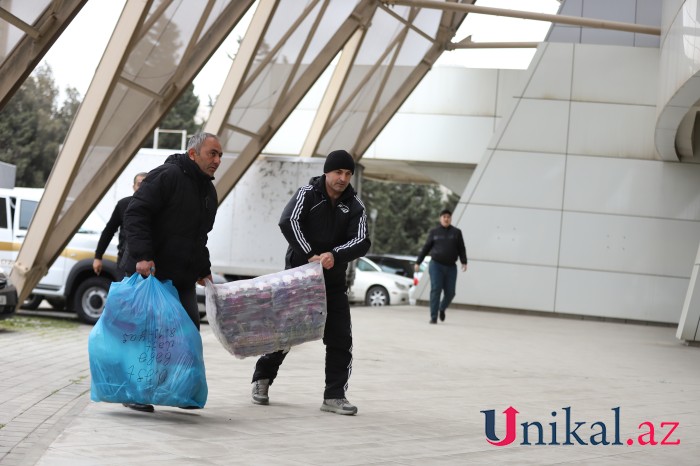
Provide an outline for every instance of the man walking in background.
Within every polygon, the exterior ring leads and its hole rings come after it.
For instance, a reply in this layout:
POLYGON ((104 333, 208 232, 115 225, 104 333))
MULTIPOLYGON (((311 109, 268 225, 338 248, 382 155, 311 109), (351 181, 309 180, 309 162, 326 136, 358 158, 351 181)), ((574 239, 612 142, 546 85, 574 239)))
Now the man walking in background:
POLYGON ((440 214, 440 225, 429 232, 426 242, 421 251, 414 266, 415 271, 419 271, 419 267, 427 255, 430 255, 429 272, 431 282, 430 301, 430 324, 437 324, 438 313, 441 321, 445 320, 445 312, 455 295, 457 272, 456 262, 458 258, 462 265, 462 271, 467 271, 467 258, 465 245, 461 230, 451 225, 452 212, 445 208, 440 214), (442 301, 440 299, 443 292, 442 301))
MULTIPOLYGON (((129 268, 122 263, 126 246, 126 235, 123 226, 124 214, 133 196, 127 196, 118 201, 107 224, 101 235, 97 245, 93 262, 93 269, 96 275, 101 275, 103 264, 102 258, 107 248, 115 233, 119 230, 118 239, 118 247, 117 266, 118 272, 117 281, 121 280, 125 274, 125 270, 129 268)), ((147 173, 141 172, 134 177, 133 190, 135 192, 139 189, 140 185, 147 173)))

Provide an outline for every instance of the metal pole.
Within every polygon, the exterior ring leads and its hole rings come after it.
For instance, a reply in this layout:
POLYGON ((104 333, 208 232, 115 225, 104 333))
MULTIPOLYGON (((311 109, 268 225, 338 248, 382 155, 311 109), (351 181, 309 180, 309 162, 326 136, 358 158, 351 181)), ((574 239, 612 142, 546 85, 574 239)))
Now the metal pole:
POLYGON ((500 16, 551 22, 584 27, 606 29, 661 36, 661 29, 656 27, 620 22, 551 14, 478 6, 470 4, 462 4, 431 0, 383 0, 386 5, 399 5, 456 11, 470 13, 500 16))
POLYGON ((473 42, 470 40, 464 40, 457 43, 449 43, 446 48, 447 50, 464 49, 479 49, 496 48, 500 49, 509 48, 537 48, 540 43, 538 42, 473 42))

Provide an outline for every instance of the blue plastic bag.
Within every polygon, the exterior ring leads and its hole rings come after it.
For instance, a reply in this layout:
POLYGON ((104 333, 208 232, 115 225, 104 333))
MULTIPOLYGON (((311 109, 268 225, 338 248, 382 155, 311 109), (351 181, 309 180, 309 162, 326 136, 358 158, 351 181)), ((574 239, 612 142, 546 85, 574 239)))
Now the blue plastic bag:
POLYGON ((205 374, 201 336, 178 299, 177 291, 169 280, 162 283, 152 275, 145 279, 137 273, 119 282, 112 283, 102 315, 90 333, 88 347, 91 376, 91 400, 118 403, 136 403, 184 407, 204 407, 208 392, 205 374))

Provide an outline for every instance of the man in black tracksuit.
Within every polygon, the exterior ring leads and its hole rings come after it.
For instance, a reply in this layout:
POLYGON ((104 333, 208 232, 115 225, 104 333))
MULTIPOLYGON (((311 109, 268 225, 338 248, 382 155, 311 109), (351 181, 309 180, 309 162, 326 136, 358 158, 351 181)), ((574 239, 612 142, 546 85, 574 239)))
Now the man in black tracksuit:
POLYGON ((441 321, 445 321, 445 312, 455 295, 457 272, 456 262, 458 257, 462 265, 462 271, 467 271, 467 259, 466 250, 461 230, 451 225, 452 212, 445 208, 440 214, 440 226, 431 229, 425 243, 416 261, 415 268, 417 272, 426 255, 430 254, 429 273, 431 282, 430 303, 430 324, 437 324, 438 312, 441 321), (444 290, 444 294, 441 302, 440 297, 444 290))
MULTIPOLYGON (((365 208, 349 182, 355 168, 353 157, 344 150, 336 150, 327 156, 324 166, 324 175, 312 179, 309 184, 298 189, 283 211, 279 223, 281 230, 289 244, 286 256, 286 268, 292 268, 312 262, 320 262, 323 268, 327 298, 327 316, 323 340, 326 347, 325 381, 324 400, 320 410, 341 414, 354 415, 358 410, 345 398, 352 360, 352 343, 350 310, 347 295, 346 272, 348 263, 366 254, 370 246, 365 208)), ((269 404, 268 389, 274 380, 287 353, 282 350, 274 353, 263 355, 257 362, 252 381, 252 401, 257 404, 269 404)))
MULTIPOLYGON (((178 293, 180 301, 196 327, 200 328, 200 319, 196 296, 196 283, 204 284, 205 277, 211 280, 209 253, 207 247, 208 233, 213 227, 218 204, 216 191, 212 182, 213 176, 221 161, 222 148, 217 136, 209 133, 197 133, 190 138, 186 153, 170 155, 162 165, 150 171, 132 198, 125 213, 124 224, 127 237, 127 253, 131 258, 136 270, 126 270, 130 273, 137 272, 144 276, 153 274, 160 280, 171 280, 178 293)), ((128 405, 133 409, 152 412, 154 408, 150 405, 128 405)))

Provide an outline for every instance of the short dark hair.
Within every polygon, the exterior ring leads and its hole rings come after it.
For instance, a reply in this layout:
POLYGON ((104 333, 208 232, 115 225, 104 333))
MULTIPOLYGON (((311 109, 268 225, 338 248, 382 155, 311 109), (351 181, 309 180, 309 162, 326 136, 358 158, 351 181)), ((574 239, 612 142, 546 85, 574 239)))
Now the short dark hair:
POLYGON ((447 214, 448 215, 452 216, 452 212, 448 209, 444 209, 440 212, 440 216, 447 214))
POLYGON ((138 178, 140 177, 144 178, 146 177, 148 173, 146 172, 138 172, 134 177, 133 184, 135 185, 138 178))

